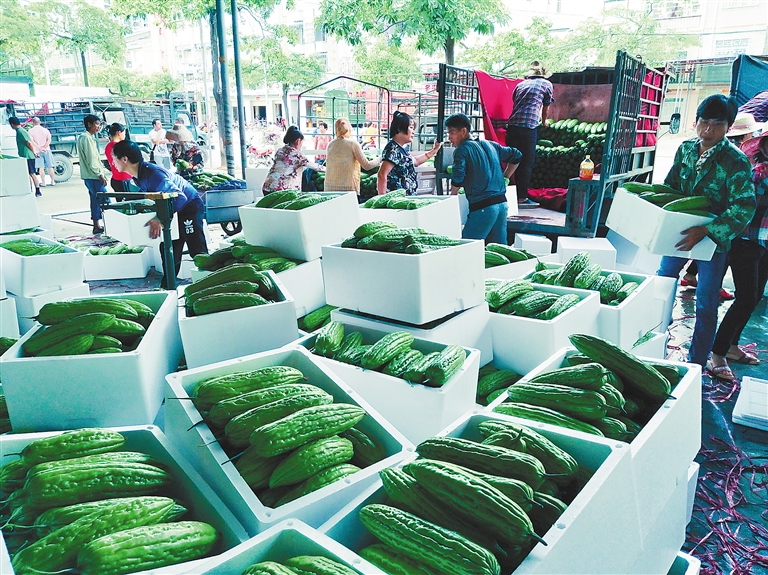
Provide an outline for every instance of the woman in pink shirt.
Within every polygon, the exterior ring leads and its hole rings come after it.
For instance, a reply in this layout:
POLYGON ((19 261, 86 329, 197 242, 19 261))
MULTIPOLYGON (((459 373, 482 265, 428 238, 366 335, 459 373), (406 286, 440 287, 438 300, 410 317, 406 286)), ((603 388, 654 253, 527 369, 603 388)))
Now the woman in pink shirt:
POLYGON ((128 192, 132 191, 130 183, 132 176, 127 173, 119 171, 114 165, 112 157, 112 149, 117 142, 125 140, 126 135, 124 126, 116 122, 109 126, 109 134, 112 140, 105 146, 105 151, 106 157, 111 169, 111 178, 110 185, 116 193, 128 192))

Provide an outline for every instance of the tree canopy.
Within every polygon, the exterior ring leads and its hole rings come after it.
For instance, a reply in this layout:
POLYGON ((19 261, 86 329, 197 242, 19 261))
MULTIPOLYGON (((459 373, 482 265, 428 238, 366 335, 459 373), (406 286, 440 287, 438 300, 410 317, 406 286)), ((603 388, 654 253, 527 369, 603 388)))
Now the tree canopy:
POLYGON ((127 71, 121 67, 111 66, 94 69, 91 74, 91 80, 93 84, 106 87, 114 94, 136 98, 152 98, 159 94, 165 94, 179 88, 179 82, 166 71, 149 75, 127 71))
POLYGON ((421 70, 417 62, 417 51, 413 41, 395 45, 388 42, 383 36, 359 44, 354 49, 355 60, 360 70, 358 76, 362 80, 396 90, 408 90, 413 88, 413 84, 420 81, 422 77, 421 70))

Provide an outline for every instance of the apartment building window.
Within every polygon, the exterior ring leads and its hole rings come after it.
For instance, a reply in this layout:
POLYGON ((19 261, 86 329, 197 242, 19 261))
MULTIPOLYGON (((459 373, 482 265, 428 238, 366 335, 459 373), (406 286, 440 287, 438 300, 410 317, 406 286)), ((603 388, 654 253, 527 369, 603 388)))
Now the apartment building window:
POLYGON ((317 53, 315 56, 320 63, 324 66, 327 67, 328 63, 328 56, 327 52, 320 52, 322 53, 317 53))
POLYGON ((327 38, 325 30, 321 27, 316 27, 315 32, 315 36, 314 41, 317 42, 325 42, 327 38))
POLYGON ((305 44, 304 37, 304 27, 303 22, 296 22, 290 27, 296 31, 299 44, 305 44))
POLYGON ((726 0, 723 4, 723 8, 737 8, 755 6, 759 4, 759 0, 726 0))
POLYGON ((701 11, 701 4, 697 1, 687 2, 679 0, 666 0, 661 2, 654 2, 650 4, 652 12, 655 17, 668 18, 679 18, 699 15, 701 11))
POLYGON ((744 54, 747 52, 749 45, 749 38, 740 38, 736 39, 715 40, 715 57, 735 56, 740 54, 744 54))

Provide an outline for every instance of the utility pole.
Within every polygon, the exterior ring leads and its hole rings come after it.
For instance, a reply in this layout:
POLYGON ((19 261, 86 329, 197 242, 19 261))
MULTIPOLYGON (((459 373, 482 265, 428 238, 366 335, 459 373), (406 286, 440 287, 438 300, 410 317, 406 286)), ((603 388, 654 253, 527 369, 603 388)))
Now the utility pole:
POLYGON ((238 111, 238 117, 240 144, 240 151, 242 178, 245 179, 245 174, 247 162, 246 139, 245 131, 246 127, 242 93, 243 93, 239 43, 239 34, 237 0, 231 0, 232 23, 234 58, 236 81, 236 95, 238 111))
POLYGON ((230 103, 226 57, 226 38, 224 30, 223 14, 224 12, 223 0, 216 0, 216 26, 219 39, 218 46, 221 83, 222 105, 224 108, 224 135, 223 140, 225 148, 227 171, 229 175, 234 176, 235 166, 233 153, 232 132, 232 119, 230 103))
POLYGON ((209 94, 207 78, 207 72, 205 48, 203 29, 203 18, 199 22, 200 39, 201 43, 203 83, 203 100, 205 104, 205 119, 207 132, 206 135, 206 142, 208 153, 209 163, 212 164, 211 129, 210 121, 211 115, 211 108, 209 100, 209 94))

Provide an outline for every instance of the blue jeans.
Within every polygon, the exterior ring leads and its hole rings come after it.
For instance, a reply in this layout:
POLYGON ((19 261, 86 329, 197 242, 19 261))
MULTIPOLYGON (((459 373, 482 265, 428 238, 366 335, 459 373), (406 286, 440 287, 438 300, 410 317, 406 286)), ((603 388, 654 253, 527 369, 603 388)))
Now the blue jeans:
POLYGON ((462 232, 462 238, 467 239, 477 239, 489 242, 507 245, 507 219, 508 207, 506 202, 495 204, 482 209, 470 212, 462 232))
MULTIPOLYGON (((693 335, 689 353, 689 361, 705 367, 714 342, 717 325, 717 313, 723 273, 727 257, 726 253, 716 252, 710 261, 697 260, 698 268, 698 281, 696 289, 696 316, 693 335)), ((686 258, 664 256, 662 260, 657 275, 667 277, 677 278, 687 260, 686 258)))
POLYGON ((102 211, 98 194, 101 193, 106 193, 105 185, 98 179, 84 179, 85 186, 88 190, 90 198, 90 206, 91 218, 94 222, 98 222, 102 217, 102 211))

